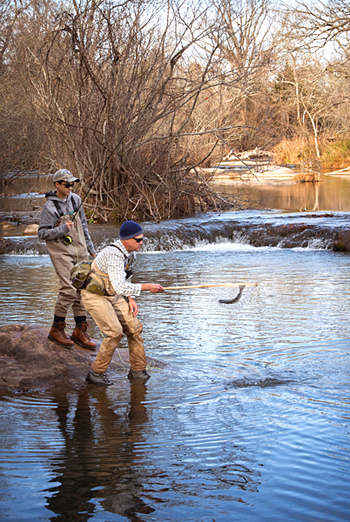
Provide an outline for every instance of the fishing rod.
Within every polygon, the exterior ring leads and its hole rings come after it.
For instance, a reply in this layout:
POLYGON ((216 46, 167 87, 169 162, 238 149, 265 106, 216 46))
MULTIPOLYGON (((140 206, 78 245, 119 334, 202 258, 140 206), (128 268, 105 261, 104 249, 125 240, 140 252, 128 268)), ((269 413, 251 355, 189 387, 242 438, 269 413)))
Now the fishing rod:
POLYGON ((238 294, 234 297, 230 299, 219 299, 219 303, 230 304, 238 302, 241 297, 243 292, 246 287, 257 287, 259 283, 223 283, 219 284, 214 284, 194 285, 180 286, 168 287, 164 287, 164 290, 174 290, 195 289, 221 287, 239 288, 238 294))
POLYGON ((222 283, 220 284, 214 284, 194 285, 180 286, 164 287, 164 290, 174 290, 193 289, 205 288, 222 287, 236 287, 245 286, 249 287, 258 285, 258 283, 222 283))

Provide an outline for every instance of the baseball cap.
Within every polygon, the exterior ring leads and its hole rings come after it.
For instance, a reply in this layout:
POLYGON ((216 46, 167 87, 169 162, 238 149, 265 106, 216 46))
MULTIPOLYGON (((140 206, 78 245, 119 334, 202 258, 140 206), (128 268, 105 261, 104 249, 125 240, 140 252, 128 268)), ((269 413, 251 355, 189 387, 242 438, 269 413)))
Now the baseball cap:
POLYGON ((54 184, 56 182, 63 181, 71 183, 80 181, 78 178, 74 177, 70 171, 66 169, 60 169, 54 174, 53 179, 54 184))

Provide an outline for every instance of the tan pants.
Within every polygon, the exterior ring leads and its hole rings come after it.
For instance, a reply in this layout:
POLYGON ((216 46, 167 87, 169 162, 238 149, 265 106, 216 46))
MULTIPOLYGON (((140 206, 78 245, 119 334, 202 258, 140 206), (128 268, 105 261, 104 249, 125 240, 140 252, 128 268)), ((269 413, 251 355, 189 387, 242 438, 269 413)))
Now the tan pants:
POLYGON ((129 305, 123 297, 117 295, 113 296, 101 296, 82 290, 81 292, 82 302, 85 308, 90 314, 105 337, 100 347, 97 355, 91 366, 92 370, 98 373, 105 373, 111 361, 113 355, 124 333, 127 337, 129 350, 130 366, 132 370, 141 371, 145 369, 147 365, 142 334, 142 323, 130 313, 129 305))

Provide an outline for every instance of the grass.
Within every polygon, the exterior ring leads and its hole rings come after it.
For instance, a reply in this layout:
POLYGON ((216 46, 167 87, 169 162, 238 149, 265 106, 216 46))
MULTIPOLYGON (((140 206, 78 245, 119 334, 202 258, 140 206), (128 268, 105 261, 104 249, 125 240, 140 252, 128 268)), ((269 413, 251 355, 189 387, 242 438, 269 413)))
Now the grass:
POLYGON ((335 142, 326 144, 322 152, 322 166, 329 171, 342 169, 350 166, 350 139, 345 139, 343 140, 335 141, 335 142))
POLYGON ((333 141, 324 138, 319 141, 320 159, 317 158, 315 148, 312 137, 305 138, 300 137, 290 140, 283 139, 279 144, 274 147, 275 159, 276 163, 282 165, 294 165, 311 168, 314 170, 322 170, 332 171, 345 168, 350 166, 350 139, 345 139, 333 141))
POLYGON ((273 151, 275 155, 275 160, 277 164, 282 165, 300 165, 306 160, 316 155, 315 150, 312 146, 309 139, 299 137, 291 140, 283 139, 279 144, 274 147, 273 151))

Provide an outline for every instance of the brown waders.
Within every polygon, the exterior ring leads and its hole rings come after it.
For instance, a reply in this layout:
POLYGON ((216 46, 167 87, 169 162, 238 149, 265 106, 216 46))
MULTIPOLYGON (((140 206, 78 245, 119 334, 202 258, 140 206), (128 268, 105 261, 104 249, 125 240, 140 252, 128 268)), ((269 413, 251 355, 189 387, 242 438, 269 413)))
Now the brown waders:
MULTIPOLYGON (((113 355, 123 335, 127 335, 130 363, 130 368, 135 371, 144 371, 147 365, 142 334, 142 323, 131 313, 128 303, 124 297, 117 295, 108 295, 102 296, 83 290, 81 292, 82 302, 85 308, 90 314, 105 337, 100 347, 96 357, 91 366, 92 371, 100 374, 104 374, 110 363, 113 355)), ((105 283, 109 276, 99 270, 95 262, 93 262, 92 267, 98 275, 103 276, 105 283)), ((110 290, 111 286, 110 281, 105 286, 110 290)))
MULTIPOLYGON (((89 256, 79 215, 78 213, 75 219, 73 228, 68 234, 72 240, 68 245, 64 243, 63 238, 59 238, 45 242, 53 265, 60 282, 59 292, 55 307, 55 319, 49 334, 49 339, 62 346, 69 348, 73 346, 75 342, 85 348, 95 350, 96 344, 89 337, 87 333, 86 310, 82 304, 80 292, 71 284, 70 271, 77 262, 88 259, 89 256), (65 319, 71 305, 76 323, 76 326, 72 334, 71 339, 65 334, 65 319)), ((70 215, 64 215, 57 221, 56 226, 59 226, 72 219, 70 215)))

